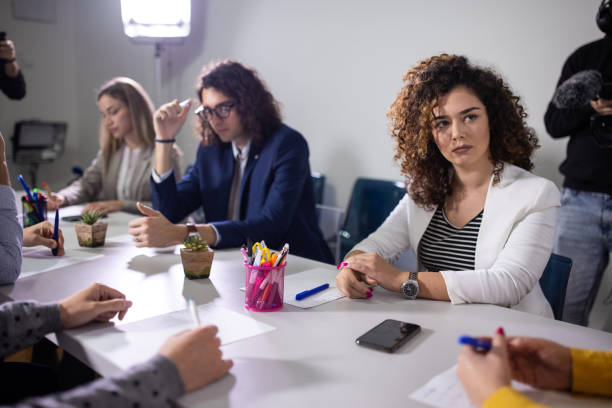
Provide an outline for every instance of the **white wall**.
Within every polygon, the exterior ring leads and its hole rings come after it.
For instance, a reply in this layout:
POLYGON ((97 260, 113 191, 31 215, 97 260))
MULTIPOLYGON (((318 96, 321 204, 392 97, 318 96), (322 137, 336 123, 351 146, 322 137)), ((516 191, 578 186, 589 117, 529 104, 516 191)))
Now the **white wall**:
MULTIPOLYGON (((599 0, 519 0, 504 2, 484 0, 447 1, 267 0, 193 0, 192 36, 181 46, 167 46, 163 55, 164 100, 194 96, 195 79, 201 67, 212 58, 235 58, 256 68, 282 105, 286 123, 303 133, 310 145, 312 170, 327 174, 326 204, 345 206, 355 178, 362 176, 391 179, 400 179, 398 167, 392 160, 393 145, 387 131, 385 113, 401 86, 401 76, 419 60, 440 52, 465 54, 479 63, 496 67, 522 98, 529 115, 529 124, 537 130, 542 147, 536 155, 536 172, 561 184, 558 167, 565 154, 566 140, 553 141, 545 132, 542 118, 565 59, 578 46, 602 36, 593 21, 599 0)), ((16 44, 28 85, 28 95, 24 101, 10 102, 0 95, 0 129, 10 136, 14 121, 29 118, 69 121, 67 154, 61 162, 43 167, 44 178, 58 186, 68 178, 70 165, 86 166, 97 151, 98 112, 95 103, 95 89, 105 80, 117 75, 132 76, 154 95, 154 46, 133 43, 122 34, 119 0, 58 0, 58 21, 54 24, 14 20, 9 0, 0 0, 0 26, 16 44)), ((197 142, 187 126, 181 133, 179 144, 183 147, 187 164, 193 160, 197 142)))

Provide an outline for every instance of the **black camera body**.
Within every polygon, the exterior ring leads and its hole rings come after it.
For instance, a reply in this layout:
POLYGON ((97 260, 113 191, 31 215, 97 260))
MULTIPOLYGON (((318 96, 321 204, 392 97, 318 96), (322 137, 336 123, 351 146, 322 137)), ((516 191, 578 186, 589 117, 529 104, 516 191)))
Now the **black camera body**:
POLYGON ((612 82, 605 82, 607 83, 603 83, 598 95, 600 99, 612 100, 612 82))
POLYGON ((591 116, 590 121, 590 126, 593 137, 599 146, 603 148, 612 148, 612 115, 602 115, 596 114, 591 116))

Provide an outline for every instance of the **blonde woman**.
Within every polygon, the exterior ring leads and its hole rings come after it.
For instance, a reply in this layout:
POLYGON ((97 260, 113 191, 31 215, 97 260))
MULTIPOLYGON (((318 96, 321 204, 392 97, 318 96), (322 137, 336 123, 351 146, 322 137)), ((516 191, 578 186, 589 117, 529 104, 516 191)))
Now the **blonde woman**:
MULTIPOLYGON (((51 196, 49 202, 49 209, 88 202, 83 211, 96 211, 104 214, 116 211, 138 213, 136 202, 150 202, 151 198, 150 176, 154 160, 154 150, 153 105, 148 95, 141 85, 132 79, 124 77, 115 77, 103 85, 97 93, 97 103, 101 114, 100 133, 100 149, 96 157, 80 179, 51 196)), ((174 145, 172 156, 175 177, 180 178, 180 169, 181 151, 174 145)))

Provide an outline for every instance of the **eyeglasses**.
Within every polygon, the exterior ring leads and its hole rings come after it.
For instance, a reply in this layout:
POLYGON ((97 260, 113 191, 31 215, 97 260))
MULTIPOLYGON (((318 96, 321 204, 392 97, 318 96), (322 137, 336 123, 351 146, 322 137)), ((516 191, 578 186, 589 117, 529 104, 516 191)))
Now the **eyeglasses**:
POLYGON ((213 112, 217 115, 218 118, 223 119, 227 118, 230 114, 232 108, 236 106, 236 103, 232 102, 223 102, 211 109, 202 105, 197 108, 194 113, 204 120, 208 122, 213 119, 213 112))

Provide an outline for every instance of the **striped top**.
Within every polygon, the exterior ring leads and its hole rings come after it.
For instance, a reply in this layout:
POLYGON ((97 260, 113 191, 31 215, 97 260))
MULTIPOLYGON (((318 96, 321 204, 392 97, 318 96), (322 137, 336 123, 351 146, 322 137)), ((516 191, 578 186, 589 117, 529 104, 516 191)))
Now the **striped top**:
POLYGON ((483 210, 462 228, 458 228, 452 225, 448 220, 442 208, 438 208, 435 213, 420 242, 419 247, 419 262, 425 267, 427 271, 438 272, 442 270, 474 270, 476 245, 482 218, 483 210))

